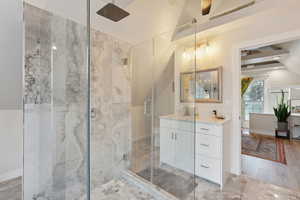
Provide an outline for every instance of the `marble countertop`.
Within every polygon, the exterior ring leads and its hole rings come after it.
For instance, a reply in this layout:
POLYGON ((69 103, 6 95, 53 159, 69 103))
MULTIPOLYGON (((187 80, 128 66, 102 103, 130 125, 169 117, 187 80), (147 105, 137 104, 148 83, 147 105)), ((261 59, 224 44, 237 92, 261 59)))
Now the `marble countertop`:
POLYGON ((160 116, 160 119, 168 119, 172 120, 187 121, 194 121, 203 123, 214 124, 223 124, 231 120, 229 119, 219 119, 211 117, 211 118, 202 117, 198 117, 194 118, 193 116, 188 116, 172 115, 168 115, 164 116, 160 116))

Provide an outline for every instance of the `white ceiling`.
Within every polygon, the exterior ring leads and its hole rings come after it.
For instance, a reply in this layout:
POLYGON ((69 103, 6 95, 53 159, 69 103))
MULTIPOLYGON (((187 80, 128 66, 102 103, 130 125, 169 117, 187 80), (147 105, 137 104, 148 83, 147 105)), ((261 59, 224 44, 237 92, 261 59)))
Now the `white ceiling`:
MULTIPOLYGON (((114 36, 125 41, 135 44, 146 40, 159 33, 171 30, 175 27, 183 9, 185 2, 190 0, 116 0, 116 4, 129 12, 130 16, 117 23, 108 20, 96 14, 97 11, 110 1, 106 0, 91 0, 91 21, 94 28, 114 36)), ((86 1, 84 0, 25 0, 26 2, 64 17, 74 20, 83 24, 86 24, 86 15, 87 11, 86 6, 86 1)))
POLYGON ((280 61, 286 66, 288 70, 296 74, 300 75, 300 40, 296 40, 294 41, 293 41, 281 44, 279 46, 283 47, 283 48, 288 50, 290 52, 288 58, 287 56, 284 60, 280 61))
MULTIPOLYGON (((204 23, 208 21, 210 16, 216 14, 220 14, 220 13, 253 1, 254 0, 215 0, 211 10, 211 14, 207 16, 201 16, 201 0, 115 0, 116 4, 129 12, 130 16, 117 23, 108 20, 97 15, 96 12, 107 3, 112 2, 111 0, 91 0, 91 21, 93 27, 101 31, 133 44, 136 44, 150 39, 154 36, 167 31, 173 31, 175 27, 192 21, 193 18, 197 18, 199 23, 204 23)), ((83 24, 86 24, 86 19, 87 9, 85 0, 25 0, 26 2, 64 17, 74 20, 83 24)))
MULTIPOLYGON (((300 40, 293 40, 295 41, 291 41, 283 43, 272 45, 275 46, 280 47, 289 52, 288 55, 285 56, 281 59, 279 61, 282 67, 283 66, 288 71, 293 73, 295 75, 300 75, 300 40)), ((259 71, 260 70, 253 72, 245 72, 245 74, 250 75, 248 74, 254 75, 258 73, 258 74, 262 75, 266 75, 275 69, 269 69, 271 70, 259 71)), ((263 51, 268 50, 269 47, 262 47, 263 51)), ((260 66, 260 67, 264 67, 265 66, 260 66)), ((257 70, 259 67, 256 67, 257 70)))

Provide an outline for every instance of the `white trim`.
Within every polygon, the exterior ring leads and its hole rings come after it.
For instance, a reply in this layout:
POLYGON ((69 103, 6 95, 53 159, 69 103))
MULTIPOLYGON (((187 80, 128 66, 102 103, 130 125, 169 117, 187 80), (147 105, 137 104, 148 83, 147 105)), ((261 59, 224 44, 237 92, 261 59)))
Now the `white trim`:
POLYGON ((258 135, 273 136, 275 136, 275 130, 271 131, 273 130, 256 129, 250 129, 250 132, 254 133, 258 135))
MULTIPOLYGON (((240 81, 241 75, 241 68, 240 70, 241 62, 240 55, 242 50, 253 48, 257 48, 274 44, 282 43, 295 40, 300 39, 300 29, 290 32, 286 32, 279 34, 275 34, 259 39, 243 42, 239 44, 234 46, 232 50, 233 54, 232 59, 233 67, 233 105, 241 105, 240 81)), ((240 134, 241 124, 240 119, 239 119, 241 111, 241 106, 234 106, 233 109, 233 118, 232 116, 233 124, 233 128, 234 140, 237 139, 233 146, 234 150, 235 150, 236 154, 233 159, 239 160, 238 166, 233 166, 232 172, 240 176, 242 168, 241 149, 241 132, 240 134)))
POLYGON ((22 175, 22 169, 16 169, 18 170, 11 171, 4 174, 1 174, 0 177, 0 182, 8 181, 9 180, 23 176, 22 175))

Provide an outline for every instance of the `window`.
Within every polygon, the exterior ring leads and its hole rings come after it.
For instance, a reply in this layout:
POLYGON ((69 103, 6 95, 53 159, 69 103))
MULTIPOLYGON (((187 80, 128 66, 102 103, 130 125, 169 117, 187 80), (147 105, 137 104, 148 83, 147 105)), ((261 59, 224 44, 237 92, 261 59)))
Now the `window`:
POLYGON ((264 81, 262 80, 253 80, 243 96, 244 106, 244 118, 245 120, 249 120, 249 113, 262 113, 264 110, 264 81))

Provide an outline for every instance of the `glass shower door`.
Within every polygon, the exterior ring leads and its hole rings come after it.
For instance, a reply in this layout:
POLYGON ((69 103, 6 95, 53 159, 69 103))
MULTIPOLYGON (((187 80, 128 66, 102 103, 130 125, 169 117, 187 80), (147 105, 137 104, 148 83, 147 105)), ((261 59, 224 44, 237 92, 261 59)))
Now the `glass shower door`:
MULTIPOLYGON (((190 103, 182 103, 180 99, 181 81, 181 73, 187 71, 192 73, 191 77, 195 76, 195 28, 195 24, 188 24, 155 37, 151 40, 147 41, 132 48, 131 62, 132 66, 132 138, 131 166, 129 169, 141 178, 162 189, 177 199, 194 199, 195 181, 194 157, 195 153, 194 146, 195 139, 194 102, 194 98, 190 98, 190 103), (179 39, 187 31, 191 36, 179 39)), ((190 93, 193 93, 194 87, 190 87, 190 93)))
MULTIPOLYGON (((190 72, 193 78, 195 74, 195 33, 196 25, 191 23, 177 28, 173 31, 164 33, 154 38, 154 55, 155 61, 153 67, 153 95, 152 154, 153 166, 152 183, 158 186, 179 200, 191 199, 195 199, 194 192, 196 187, 195 178, 195 150, 194 146, 195 138, 195 102, 192 94, 189 102, 181 102, 182 76, 180 75, 184 72, 190 72), (180 35, 186 31, 190 32, 189 37, 182 37, 185 39, 181 39, 180 35)), ((193 95, 194 87, 188 88, 193 95)))
POLYGON ((153 165, 151 157, 152 153, 152 113, 153 109, 152 105, 153 91, 153 77, 152 79, 154 57, 153 52, 153 40, 149 40, 135 46, 131 50, 131 62, 132 70, 131 74, 132 78, 132 93, 131 97, 132 101, 131 106, 132 129, 131 138, 131 145, 132 147, 130 159, 130 170, 139 176, 151 182, 152 165, 153 165))
POLYGON ((51 0, 34 5, 24 2, 25 41, 24 76, 24 150, 24 170, 23 174, 24 190, 24 200, 38 199, 64 200, 85 199, 88 195, 88 187, 89 177, 87 173, 88 165, 88 117, 88 109, 89 97, 87 92, 89 79, 88 74, 88 56, 87 52, 88 44, 88 33, 86 24, 87 10, 87 1, 72 1, 81 9, 76 11, 83 24, 78 23, 73 19, 63 17, 64 8, 67 9, 65 2, 51 0))

